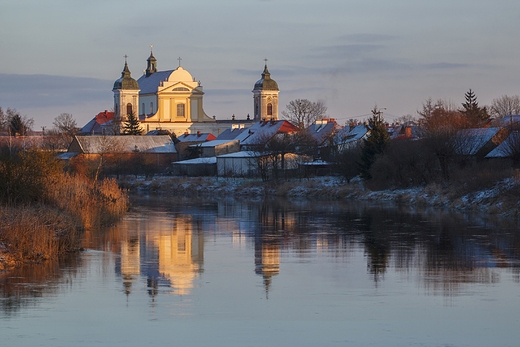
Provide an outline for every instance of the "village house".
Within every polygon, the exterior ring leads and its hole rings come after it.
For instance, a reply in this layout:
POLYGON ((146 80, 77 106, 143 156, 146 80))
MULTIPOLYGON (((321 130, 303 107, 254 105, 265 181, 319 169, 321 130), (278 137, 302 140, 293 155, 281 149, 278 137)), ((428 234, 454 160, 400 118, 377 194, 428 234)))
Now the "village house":
POLYGON ((177 159, 177 152, 174 144, 170 136, 166 135, 150 136, 134 136, 130 135, 108 136, 98 136, 75 136, 71 144, 65 157, 72 160, 77 159, 84 160, 87 166, 106 165, 105 169, 108 173, 119 174, 129 173, 137 175, 142 168, 145 174, 163 172, 171 167, 171 163, 177 159))

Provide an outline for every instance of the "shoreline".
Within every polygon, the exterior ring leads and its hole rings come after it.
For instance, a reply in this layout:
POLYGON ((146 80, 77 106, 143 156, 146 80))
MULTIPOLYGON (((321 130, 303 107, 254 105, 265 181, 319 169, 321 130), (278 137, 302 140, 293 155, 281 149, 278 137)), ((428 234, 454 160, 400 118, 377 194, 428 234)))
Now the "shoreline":
POLYGON ((330 176, 263 182, 258 179, 210 177, 184 177, 158 176, 146 181, 144 178, 132 179, 123 179, 119 181, 120 187, 134 194, 166 194, 170 196, 219 197, 252 198, 257 199, 261 198, 280 197, 325 200, 355 200, 381 202, 391 202, 420 207, 430 207, 446 209, 462 212, 481 212, 496 216, 515 220, 520 218, 520 178, 509 178, 502 180, 487 188, 473 189, 465 189, 451 185, 431 184, 427 186, 403 189, 371 190, 365 187, 365 182, 358 178, 348 183, 340 177, 330 176))

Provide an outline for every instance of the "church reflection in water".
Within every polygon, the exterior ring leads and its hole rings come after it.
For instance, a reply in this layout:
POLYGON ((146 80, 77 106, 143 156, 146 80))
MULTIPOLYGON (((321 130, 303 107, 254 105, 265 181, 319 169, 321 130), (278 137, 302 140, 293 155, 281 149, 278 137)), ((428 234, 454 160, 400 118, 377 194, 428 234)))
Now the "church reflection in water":
POLYGON ((127 231, 121 240, 120 259, 115 271, 120 274, 127 295, 131 294, 133 285, 142 277, 146 278, 148 293, 153 297, 157 294, 159 286, 171 288, 172 293, 179 295, 188 295, 192 289, 194 279, 203 271, 204 253, 204 240, 201 220, 197 221, 191 215, 176 215, 175 218, 159 218, 151 220, 136 220, 124 221, 123 224, 129 224, 122 228, 127 231))
POLYGON ((266 299, 281 271, 282 254, 293 253, 290 257, 306 257, 321 253, 328 257, 347 263, 352 255, 362 253, 366 263, 366 271, 376 285, 390 268, 397 272, 405 273, 413 269, 421 274, 423 285, 427 292, 455 295, 465 283, 492 283, 498 280, 494 267, 510 267, 513 273, 520 273, 516 259, 520 259, 520 242, 517 234, 497 233, 494 225, 482 220, 468 221, 465 216, 403 210, 399 208, 351 206, 347 209, 327 204, 290 204, 284 201, 249 203, 233 201, 221 201, 183 205, 155 208, 129 216, 117 226, 118 231, 105 238, 105 245, 111 242, 119 243, 120 249, 108 248, 119 253, 120 257, 116 264, 116 272, 122 280, 125 293, 129 296, 139 281, 146 280, 146 290, 153 299, 160 291, 182 296, 192 294, 197 279, 204 270, 204 253, 206 240, 230 237, 233 245, 250 245, 254 251, 254 263, 250 266, 262 279, 266 299))

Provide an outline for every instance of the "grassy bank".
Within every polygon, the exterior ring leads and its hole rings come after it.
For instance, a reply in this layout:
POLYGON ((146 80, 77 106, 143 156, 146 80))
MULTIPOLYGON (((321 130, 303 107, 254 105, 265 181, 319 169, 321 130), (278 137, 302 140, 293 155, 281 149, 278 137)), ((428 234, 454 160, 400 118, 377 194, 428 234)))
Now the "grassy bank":
POLYGON ((128 198, 119 188, 115 180, 105 180, 97 183, 81 175, 70 175, 64 172, 56 161, 47 153, 26 151, 15 154, 10 153, 0 158, 0 191, 1 195, 0 214, 0 271, 29 262, 38 262, 58 257, 62 254, 78 249, 82 230, 112 223, 121 218, 128 208, 128 198))

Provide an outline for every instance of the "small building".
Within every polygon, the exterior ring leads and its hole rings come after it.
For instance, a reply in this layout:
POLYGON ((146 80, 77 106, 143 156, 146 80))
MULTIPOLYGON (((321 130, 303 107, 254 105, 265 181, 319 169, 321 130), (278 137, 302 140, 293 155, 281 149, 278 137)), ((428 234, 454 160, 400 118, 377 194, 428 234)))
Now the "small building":
POLYGON ((363 124, 358 124, 360 125, 346 126, 338 131, 334 139, 335 144, 337 144, 338 150, 340 152, 344 151, 357 145, 370 134, 369 127, 363 124))
POLYGON ((217 172, 218 176, 227 177, 247 177, 258 176, 258 170, 257 163, 258 153, 251 151, 242 151, 219 156, 216 159, 217 168, 217 172))
POLYGON ((142 167, 144 173, 153 173, 162 172, 170 167, 172 161, 177 160, 177 154, 175 146, 169 135, 149 136, 121 135, 117 136, 103 136, 95 135, 93 136, 75 136, 68 149, 68 153, 75 153, 74 157, 79 156, 91 163, 98 163, 102 157, 106 164, 106 170, 108 173, 125 174, 137 174, 142 167))
POLYGON ((509 132, 504 128, 495 127, 493 128, 483 128, 465 129, 458 132, 456 138, 456 154, 467 157, 472 157, 478 160, 482 159, 507 138, 509 132))
POLYGON ((185 160, 172 163, 172 171, 173 175, 180 176, 215 176, 217 171, 217 157, 210 157, 208 158, 198 158, 185 160))
POLYGON ((200 153, 201 158, 213 157, 223 155, 240 151, 240 142, 237 140, 215 140, 211 141, 205 142, 197 145, 192 145, 189 147, 197 147, 200 153))

